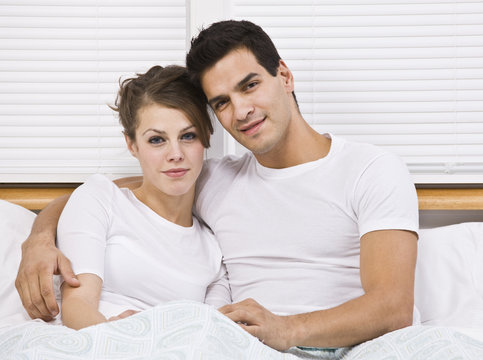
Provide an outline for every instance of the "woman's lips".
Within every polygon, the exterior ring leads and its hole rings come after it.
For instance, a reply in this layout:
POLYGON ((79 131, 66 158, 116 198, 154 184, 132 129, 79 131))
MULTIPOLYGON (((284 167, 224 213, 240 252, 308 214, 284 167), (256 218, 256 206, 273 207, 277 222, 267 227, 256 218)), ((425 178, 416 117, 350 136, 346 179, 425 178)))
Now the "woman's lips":
POLYGON ((178 178, 183 176, 187 173, 189 169, 181 168, 177 168, 173 169, 170 169, 162 172, 166 175, 173 178, 178 178))

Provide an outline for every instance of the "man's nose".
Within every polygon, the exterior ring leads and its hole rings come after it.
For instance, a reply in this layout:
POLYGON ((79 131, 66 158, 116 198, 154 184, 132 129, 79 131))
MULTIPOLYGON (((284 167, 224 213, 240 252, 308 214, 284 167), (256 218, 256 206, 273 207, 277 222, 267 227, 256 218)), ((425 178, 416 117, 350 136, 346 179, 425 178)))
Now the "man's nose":
POLYGON ((253 113, 254 111, 254 107, 251 100, 249 98, 242 96, 236 96, 231 99, 232 103, 234 115, 236 120, 241 121, 245 121, 249 115, 253 113))

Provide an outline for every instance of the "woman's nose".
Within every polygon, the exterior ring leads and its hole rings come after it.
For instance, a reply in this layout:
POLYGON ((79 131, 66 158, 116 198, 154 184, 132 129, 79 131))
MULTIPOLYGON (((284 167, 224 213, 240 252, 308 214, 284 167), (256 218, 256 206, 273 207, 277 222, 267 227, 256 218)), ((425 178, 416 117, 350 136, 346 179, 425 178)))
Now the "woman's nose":
POLYGON ((180 161, 184 159, 184 155, 179 143, 175 142, 176 143, 172 143, 169 145, 168 156, 168 160, 171 161, 176 161, 174 162, 180 161))

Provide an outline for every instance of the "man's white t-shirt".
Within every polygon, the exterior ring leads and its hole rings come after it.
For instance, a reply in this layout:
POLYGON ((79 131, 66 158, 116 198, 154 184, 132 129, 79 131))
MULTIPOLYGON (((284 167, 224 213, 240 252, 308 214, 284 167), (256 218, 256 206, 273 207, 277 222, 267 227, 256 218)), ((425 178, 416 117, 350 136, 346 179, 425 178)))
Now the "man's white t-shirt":
POLYGON ((239 158, 230 157, 208 161, 199 180, 199 192, 196 202, 196 210, 214 232, 224 256, 234 303, 251 297, 273 312, 281 314, 293 314, 331 308, 363 294, 360 277, 360 237, 369 232, 387 229, 418 231, 418 208, 416 192, 405 165, 399 158, 372 145, 349 142, 327 134, 333 138, 329 154, 319 160, 284 169, 263 168, 250 152, 239 158))
POLYGON ((194 218, 192 227, 183 227, 164 219, 135 197, 131 191, 124 188, 120 189, 103 175, 93 175, 82 185, 74 191, 60 217, 58 228, 58 247, 71 261, 75 274, 88 273, 96 274, 103 280, 101 298, 102 309, 115 308, 114 314, 103 314, 107 316, 117 315, 121 309, 143 310, 168 301, 184 299, 210 303, 216 306, 220 306, 230 302, 220 248, 209 229, 194 218))

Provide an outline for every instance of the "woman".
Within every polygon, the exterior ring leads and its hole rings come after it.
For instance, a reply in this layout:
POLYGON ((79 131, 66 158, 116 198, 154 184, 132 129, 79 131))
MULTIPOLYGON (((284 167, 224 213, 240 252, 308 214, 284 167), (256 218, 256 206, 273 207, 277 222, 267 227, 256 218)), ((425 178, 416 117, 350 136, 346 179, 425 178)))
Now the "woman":
POLYGON ((122 81, 114 109, 119 115, 128 149, 139 162, 143 173, 143 185, 133 190, 118 187, 102 175, 94 175, 73 193, 60 218, 58 228, 58 246, 71 261, 81 285, 77 289, 63 283, 61 312, 64 325, 76 329, 127 316, 133 313, 170 300, 188 299, 220 306, 229 301, 225 270, 221 263, 221 252, 212 234, 192 214, 196 180, 202 168, 204 151, 209 145, 209 137, 213 130, 203 99, 203 94, 192 86, 183 67, 175 66, 164 67, 155 66, 145 74, 122 81))

